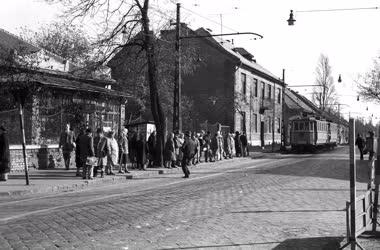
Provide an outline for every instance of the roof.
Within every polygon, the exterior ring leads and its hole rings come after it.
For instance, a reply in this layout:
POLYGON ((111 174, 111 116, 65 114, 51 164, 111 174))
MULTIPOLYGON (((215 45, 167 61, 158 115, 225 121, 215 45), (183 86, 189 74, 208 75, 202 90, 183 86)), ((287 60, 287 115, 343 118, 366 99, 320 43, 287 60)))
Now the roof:
MULTIPOLYGON (((230 56, 236 59, 244 65, 249 68, 252 69, 258 73, 261 73, 263 77, 277 82, 279 84, 283 84, 282 80, 277 76, 272 73, 268 70, 259 64, 249 60, 239 53, 234 51, 234 47, 230 46, 228 42, 221 43, 217 38, 211 36, 212 34, 204 28, 200 28, 195 31, 200 35, 210 35, 210 37, 205 37, 204 39, 209 42, 216 46, 220 49, 225 52, 230 56)), ((241 48, 238 49, 242 52, 241 48)))
POLYGON ((5 30, 0 28, 0 46, 8 50, 16 50, 19 52, 17 53, 26 54, 38 52, 41 49, 34 45, 11 33, 5 30))
POLYGON ((327 120, 328 120, 335 122, 341 121, 339 122, 344 125, 348 125, 347 121, 344 119, 339 117, 338 115, 324 111, 320 109, 312 102, 304 96, 288 88, 286 88, 285 95, 290 99, 285 98, 286 103, 292 110, 292 108, 297 109, 297 106, 304 111, 308 112, 313 113, 322 117, 327 120))
POLYGON ((309 113, 315 113, 313 109, 306 103, 303 100, 300 96, 299 94, 288 88, 286 88, 285 91, 285 104, 291 109, 301 110, 301 111, 309 113))
MULTIPOLYGON (((110 81, 103 81, 90 79, 86 79, 68 75, 69 74, 63 74, 60 72, 51 72, 44 70, 30 70, 29 72, 23 73, 19 73, 17 77, 17 82, 25 83, 31 82, 43 85, 47 87, 68 90, 97 93, 104 94, 111 96, 124 97, 130 97, 121 91, 117 90, 109 89, 105 88, 105 86, 110 85, 110 81)), ((0 88, 2 84, 7 83, 8 77, 3 77, 0 81, 0 88)), ((12 84, 16 84, 13 81, 12 84)))

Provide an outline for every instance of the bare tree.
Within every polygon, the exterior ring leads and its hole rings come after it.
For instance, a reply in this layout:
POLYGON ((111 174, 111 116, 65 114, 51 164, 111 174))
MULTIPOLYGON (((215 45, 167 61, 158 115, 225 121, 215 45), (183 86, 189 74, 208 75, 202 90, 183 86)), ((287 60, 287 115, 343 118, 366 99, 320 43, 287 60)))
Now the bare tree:
POLYGON ((365 99, 365 100, 377 103, 380 103, 380 63, 379 58, 378 58, 374 60, 373 64, 372 69, 367 72, 363 75, 360 75, 357 81, 357 83, 359 87, 359 95, 365 99))
POLYGON ((66 16, 70 17, 74 20, 78 18, 86 18, 91 17, 96 20, 100 20, 103 30, 99 30, 99 38, 97 44, 99 48, 99 53, 102 57, 98 64, 105 63, 116 52, 125 46, 137 46, 145 55, 146 59, 150 101, 150 107, 157 130, 157 142, 159 158, 156 163, 162 166, 163 162, 164 135, 166 129, 165 116, 160 99, 158 88, 158 81, 159 83, 155 40, 149 16, 150 4, 150 0, 60 0, 46 0, 47 2, 64 3, 67 7, 66 16), (135 39, 137 34, 141 34, 141 39, 135 39))
POLYGON ((315 86, 313 90, 312 97, 313 102, 323 111, 328 110, 335 110, 337 102, 337 96, 335 87, 332 75, 332 72, 330 64, 329 59, 325 54, 321 54, 316 69, 316 77, 315 84, 320 86, 315 86))

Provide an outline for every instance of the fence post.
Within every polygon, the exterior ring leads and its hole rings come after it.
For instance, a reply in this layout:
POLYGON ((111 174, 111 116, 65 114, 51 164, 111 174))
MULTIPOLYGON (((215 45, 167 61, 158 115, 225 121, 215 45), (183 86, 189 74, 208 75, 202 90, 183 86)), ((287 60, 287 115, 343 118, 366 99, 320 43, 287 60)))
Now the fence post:
MULTIPOLYGON (((378 206, 379 193, 380 175, 380 133, 379 134, 378 132, 377 145, 377 159, 375 163, 375 173, 374 190, 375 194, 374 197, 373 208, 372 227, 372 231, 375 232, 377 227, 378 206)), ((380 132, 380 125, 379 127, 379 132, 380 132)))
POLYGON ((351 249, 356 250, 356 166, 355 143, 355 119, 351 118, 349 120, 349 142, 350 164, 350 208, 351 206, 350 215, 350 227, 351 231, 350 236, 351 249))

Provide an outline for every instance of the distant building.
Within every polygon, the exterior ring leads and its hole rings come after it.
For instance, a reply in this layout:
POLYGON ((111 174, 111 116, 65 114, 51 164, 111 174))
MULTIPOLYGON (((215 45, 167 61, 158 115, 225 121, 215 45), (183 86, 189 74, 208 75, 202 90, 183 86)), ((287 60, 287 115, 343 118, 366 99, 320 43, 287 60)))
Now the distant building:
POLYGON ((109 80, 87 78, 72 74, 71 70, 75 68, 73 64, 62 58, 25 41, 18 37, 0 29, 0 92, 0 123, 5 126, 8 131, 11 146, 12 170, 22 169, 21 138, 18 110, 20 99, 24 99, 24 111, 25 134, 28 152, 29 164, 36 167, 44 166, 38 158, 38 152, 43 148, 48 148, 49 153, 56 154, 58 147, 58 138, 68 122, 77 134, 80 127, 90 127, 94 130, 98 127, 115 130, 117 133, 124 120, 126 95, 118 89, 115 81, 109 80))

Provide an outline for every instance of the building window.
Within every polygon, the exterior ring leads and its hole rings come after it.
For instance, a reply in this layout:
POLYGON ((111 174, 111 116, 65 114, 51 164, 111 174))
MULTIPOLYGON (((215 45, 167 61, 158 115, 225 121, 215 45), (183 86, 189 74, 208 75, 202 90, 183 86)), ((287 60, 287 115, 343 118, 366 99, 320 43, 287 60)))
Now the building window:
POLYGON ((253 93, 254 97, 258 97, 258 81, 255 77, 253 80, 253 93))
POLYGON ((277 130, 277 133, 281 133, 281 122, 280 118, 277 118, 277 122, 276 126, 277 130))
POLYGON ((276 89, 278 90, 277 97, 277 101, 280 105, 281 101, 281 89, 276 89))
POLYGON ((268 131, 267 129, 268 133, 270 133, 272 132, 272 121, 270 117, 268 117, 268 131))
POLYGON ((268 99, 271 99, 272 95, 272 92, 271 94, 272 90, 272 86, 268 84, 268 99))
POLYGON ((263 82, 261 82, 261 90, 262 94, 261 92, 262 98, 263 100, 265 97, 265 83, 263 82))
POLYGON ((242 88, 243 100, 246 100, 247 88, 247 78, 245 73, 241 73, 241 82, 242 88))
POLYGON ((256 134, 258 132, 257 119, 258 118, 257 114, 253 114, 253 121, 252 128, 253 126, 253 130, 256 134))

